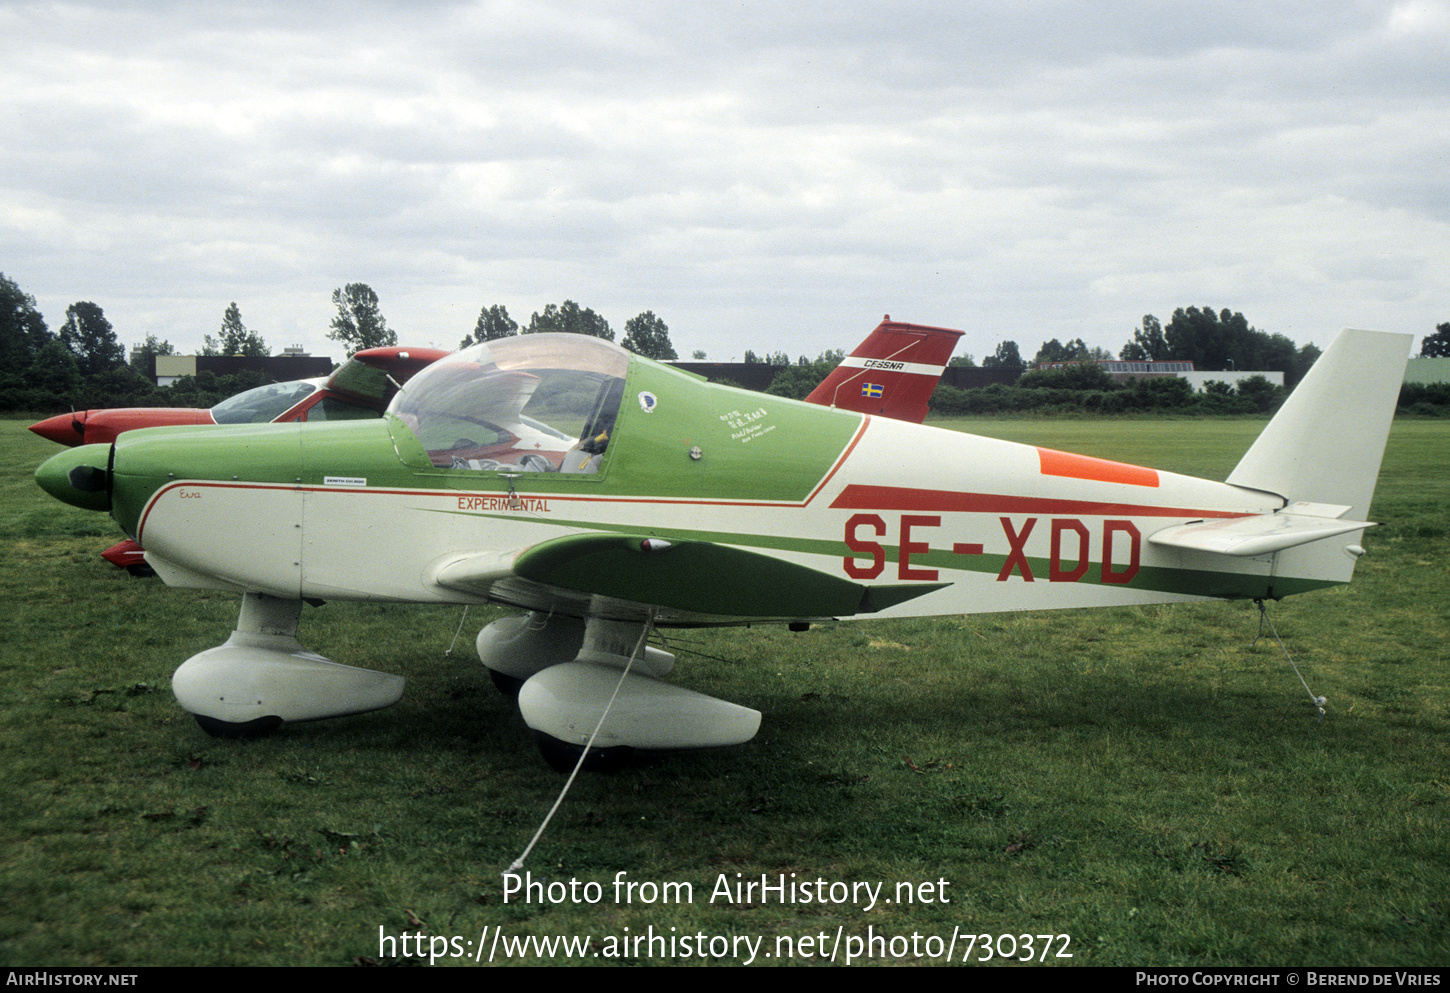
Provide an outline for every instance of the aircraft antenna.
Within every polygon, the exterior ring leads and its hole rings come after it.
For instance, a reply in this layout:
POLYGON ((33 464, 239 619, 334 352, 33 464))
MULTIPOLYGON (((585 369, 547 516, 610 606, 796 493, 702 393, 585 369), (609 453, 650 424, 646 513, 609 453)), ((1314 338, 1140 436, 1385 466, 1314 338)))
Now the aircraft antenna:
POLYGON ((1325 706, 1326 698, 1322 696, 1317 696, 1308 686, 1279 635, 1268 613, 1266 605, 1262 599, 1254 599, 1259 609, 1260 617, 1259 630, 1250 646, 1252 648, 1262 635, 1265 622, 1267 622, 1270 630, 1294 672, 1304 687, 1311 701, 1315 706, 1319 715, 1317 723, 1322 723, 1326 714, 1325 706))
POLYGON ((619 678, 614 691, 577 761, 575 767, 562 789, 558 797, 523 852, 501 875, 506 876, 515 874, 520 869, 561 805, 584 763, 590 749, 609 714, 620 690, 633 664, 639 657, 653 628, 655 608, 651 606, 635 647, 619 678))

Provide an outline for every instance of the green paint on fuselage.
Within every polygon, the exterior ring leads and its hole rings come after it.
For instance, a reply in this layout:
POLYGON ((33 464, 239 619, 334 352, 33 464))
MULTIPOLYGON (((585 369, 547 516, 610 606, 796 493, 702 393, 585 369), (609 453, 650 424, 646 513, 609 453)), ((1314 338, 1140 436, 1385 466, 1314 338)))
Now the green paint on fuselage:
MULTIPOLYGON (((576 495, 741 501, 801 502, 825 478, 861 424, 862 416, 710 384, 663 365, 632 360, 623 401, 600 472, 594 474, 545 472, 514 474, 513 487, 539 496, 576 495), (646 393, 654 400, 647 411, 639 398, 646 393)), ((366 480, 365 487, 500 494, 508 492, 511 479, 500 472, 435 466, 414 433, 397 418, 366 421, 156 428, 125 433, 116 441, 112 512, 125 531, 134 536, 138 519, 156 490, 177 480, 236 481, 279 485, 322 486, 335 479, 366 480)))
MULTIPOLYGON (((556 494, 677 499, 802 502, 831 469, 860 426, 863 416, 708 383, 673 368, 632 358, 624 396, 599 473, 517 473, 514 488, 544 497, 556 494), (648 412, 639 399, 646 394, 655 400, 648 412)), ((392 421, 398 456, 418 473, 413 488, 495 493, 508 491, 508 480, 495 472, 433 466, 421 444, 401 422, 392 421)))

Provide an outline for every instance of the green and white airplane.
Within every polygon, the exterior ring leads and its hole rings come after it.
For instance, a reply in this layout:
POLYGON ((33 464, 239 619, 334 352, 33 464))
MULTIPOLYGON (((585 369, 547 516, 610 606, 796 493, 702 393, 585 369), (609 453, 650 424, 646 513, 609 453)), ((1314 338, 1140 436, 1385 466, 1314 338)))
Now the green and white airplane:
POLYGON ((737 744, 755 735, 761 714, 666 682, 674 657, 645 643, 649 628, 773 622, 802 626, 822 620, 1139 604, 1221 598, 1271 599, 1350 581, 1412 338, 1347 329, 1338 336, 1223 483, 722 387, 588 336, 528 334, 467 348, 428 367, 403 386, 380 421, 145 429, 60 453, 37 470, 38 484, 62 501, 111 514, 168 585, 240 592, 241 616, 228 642, 186 660, 172 679, 177 700, 212 734, 239 734, 386 707, 401 698, 401 677, 339 665, 307 651, 296 638, 303 603, 329 600, 513 605, 526 612, 485 626, 476 643, 499 684, 518 689, 521 712, 552 756, 579 752, 608 708, 595 742, 602 748, 666 749, 737 744))

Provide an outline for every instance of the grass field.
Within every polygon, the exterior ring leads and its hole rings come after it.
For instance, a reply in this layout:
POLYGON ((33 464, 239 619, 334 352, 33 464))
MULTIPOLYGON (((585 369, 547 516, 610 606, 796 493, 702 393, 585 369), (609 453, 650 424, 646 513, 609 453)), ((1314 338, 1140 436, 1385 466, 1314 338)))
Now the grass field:
MULTIPOLYGON (((1048 962, 1060 965, 1444 965, 1450 962, 1450 779, 1449 648, 1450 422, 1402 420, 1394 427, 1356 581, 1351 586, 1290 599, 1272 608, 1278 630, 1329 713, 1322 724, 1273 640, 1250 647, 1258 621, 1253 606, 1229 603, 833 624, 798 635, 772 626, 682 634, 678 682, 764 711, 763 731, 751 744, 580 780, 527 865, 537 878, 603 882, 599 903, 504 901, 500 872, 521 852, 564 781, 541 762, 511 702, 496 693, 472 653, 473 634, 499 610, 473 608, 452 656, 446 656, 461 610, 335 603, 304 613, 302 641, 324 656, 408 676, 404 702, 387 711, 286 729, 260 742, 210 740, 174 703, 168 681, 177 664, 228 636, 238 600, 131 579, 96 556, 118 536, 108 518, 58 505, 33 486, 32 470, 56 448, 12 421, 0 422, 0 530, 11 551, 0 570, 4 717, 0 730, 0 961, 9 965, 296 964, 407 963, 401 934, 467 941, 558 935, 589 936, 583 962, 667 963, 680 960, 618 943, 625 934, 733 938, 728 962, 748 959, 741 940, 763 939, 756 961, 779 962, 777 938, 894 936, 870 962, 920 962, 909 950, 939 951, 953 934, 1057 935, 1048 962), (807 881, 925 884, 915 904, 710 902, 714 884, 791 875, 807 881), (620 871, 636 883, 692 883, 693 902, 615 902, 612 882, 620 871)), ((1222 479, 1264 423, 1252 420, 981 420, 946 426, 1222 479)), ((509 961, 571 962, 571 957, 518 955, 509 961)), ((797 944, 795 962, 820 961, 797 944)))

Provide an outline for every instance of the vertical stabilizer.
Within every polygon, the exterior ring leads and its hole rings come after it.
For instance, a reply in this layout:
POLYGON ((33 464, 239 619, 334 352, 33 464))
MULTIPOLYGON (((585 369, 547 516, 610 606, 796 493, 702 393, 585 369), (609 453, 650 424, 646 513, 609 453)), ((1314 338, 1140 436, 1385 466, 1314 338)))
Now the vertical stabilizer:
POLYGON ((1230 475, 1229 484, 1277 494, 1288 501, 1349 507, 1343 516, 1355 520, 1366 520, 1409 353, 1413 336, 1344 329, 1305 376, 1230 475))
POLYGON ((962 331, 891 321, 888 314, 872 332, 806 399, 810 403, 920 423, 926 417, 928 400, 937 385, 962 331))
MULTIPOLYGON (((1281 514, 1294 518, 1315 518, 1362 522, 1367 518, 1413 336, 1345 329, 1338 336, 1295 389, 1228 478, 1229 484, 1277 494, 1289 504, 1281 514)), ((1356 559, 1363 551, 1353 530, 1274 552, 1269 595, 1275 597, 1304 588, 1351 581, 1356 559)))

